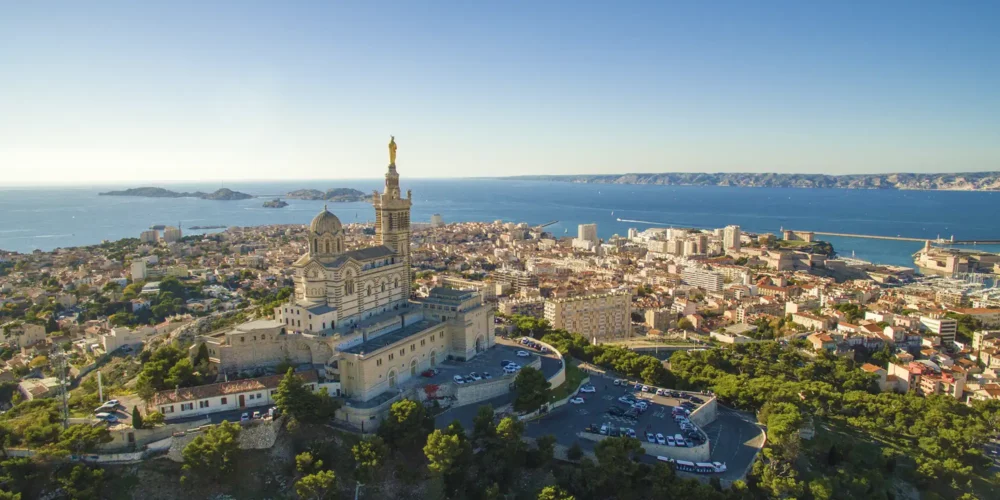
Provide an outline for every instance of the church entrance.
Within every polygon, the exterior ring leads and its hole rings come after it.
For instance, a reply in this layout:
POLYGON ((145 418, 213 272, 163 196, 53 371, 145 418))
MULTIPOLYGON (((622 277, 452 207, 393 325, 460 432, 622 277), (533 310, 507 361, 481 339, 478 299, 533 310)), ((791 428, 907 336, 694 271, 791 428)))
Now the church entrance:
POLYGON ((477 353, 482 352, 485 350, 485 343, 484 338, 482 335, 478 336, 476 340, 476 344, 475 348, 477 353))

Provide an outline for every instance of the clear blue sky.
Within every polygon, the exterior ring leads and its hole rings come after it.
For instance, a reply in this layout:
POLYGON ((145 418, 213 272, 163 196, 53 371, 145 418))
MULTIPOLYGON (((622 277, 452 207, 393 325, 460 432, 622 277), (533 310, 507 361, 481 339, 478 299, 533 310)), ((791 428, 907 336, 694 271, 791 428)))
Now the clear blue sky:
POLYGON ((934 172, 1000 169, 1000 2, 800 2, 318 2, 83 2, 7 2, 0 17, 0 184, 201 179, 351 178, 380 176, 387 162, 385 146, 390 134, 397 136, 400 174, 415 177, 686 171, 849 173, 901 171, 934 172))

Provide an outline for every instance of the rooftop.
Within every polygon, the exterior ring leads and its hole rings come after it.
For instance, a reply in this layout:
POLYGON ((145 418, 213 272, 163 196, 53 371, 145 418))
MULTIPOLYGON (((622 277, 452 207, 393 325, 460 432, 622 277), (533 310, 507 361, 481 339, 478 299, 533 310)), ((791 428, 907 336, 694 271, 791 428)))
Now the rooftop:
POLYGON ((351 354, 360 355, 373 352, 398 342, 409 337, 416 335, 442 323, 424 319, 400 329, 384 334, 355 346, 349 348, 342 351, 351 354))
MULTIPOLYGON (((165 404, 192 401, 231 394, 236 394, 258 390, 272 389, 277 388, 285 374, 277 374, 251 379, 245 379, 158 392, 153 399, 153 405, 165 404)), ((315 369, 296 373, 305 383, 318 382, 318 375, 315 369)))

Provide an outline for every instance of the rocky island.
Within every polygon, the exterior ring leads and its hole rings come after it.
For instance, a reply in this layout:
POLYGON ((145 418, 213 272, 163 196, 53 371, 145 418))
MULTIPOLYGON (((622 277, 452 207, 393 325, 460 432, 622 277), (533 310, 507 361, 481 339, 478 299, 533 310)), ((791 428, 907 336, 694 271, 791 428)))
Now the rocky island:
POLYGON ((266 201, 263 205, 264 208, 283 208, 289 205, 288 203, 278 198, 268 201, 266 201))
POLYGON ((331 188, 324 192, 316 189, 302 189, 290 192, 285 195, 287 198, 309 200, 339 202, 350 202, 371 201, 371 195, 355 189, 349 188, 331 188))
POLYGON ((209 200, 218 200, 223 201, 251 199, 253 196, 248 194, 224 188, 219 189, 211 193, 207 193, 198 191, 194 192, 178 192, 156 187, 140 187, 117 191, 112 191, 99 193, 100 196, 128 196, 158 198, 175 198, 192 197, 209 200))
POLYGON ((698 173, 670 172, 666 173, 638 173, 603 175, 533 175, 508 177, 504 179, 521 180, 556 181, 580 183, 676 185, 703 186, 764 187, 870 189, 975 191, 1000 191, 1000 172, 940 173, 936 174, 910 173, 837 175, 813 174, 755 173, 698 173))

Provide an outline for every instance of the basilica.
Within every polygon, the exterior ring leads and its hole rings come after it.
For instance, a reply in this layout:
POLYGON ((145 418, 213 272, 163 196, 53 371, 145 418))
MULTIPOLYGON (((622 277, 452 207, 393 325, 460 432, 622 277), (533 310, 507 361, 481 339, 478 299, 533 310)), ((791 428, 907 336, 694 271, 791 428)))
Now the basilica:
POLYGON ((299 365, 310 364, 326 379, 339 382, 339 395, 363 404, 385 394, 398 393, 407 382, 446 359, 467 360, 494 345, 493 313, 477 292, 436 288, 422 301, 411 300, 410 239, 412 194, 402 195, 395 163, 396 144, 393 138, 389 145, 390 158, 383 193, 374 192, 376 246, 347 251, 340 219, 325 208, 309 224, 307 236, 308 251, 293 264, 294 294, 274 311, 274 319, 249 322, 222 333, 200 337, 221 374, 277 365, 285 361, 299 365))

